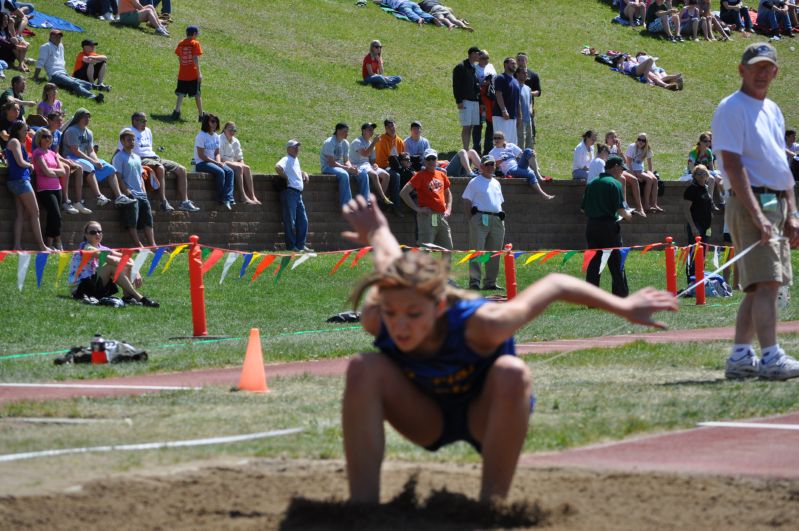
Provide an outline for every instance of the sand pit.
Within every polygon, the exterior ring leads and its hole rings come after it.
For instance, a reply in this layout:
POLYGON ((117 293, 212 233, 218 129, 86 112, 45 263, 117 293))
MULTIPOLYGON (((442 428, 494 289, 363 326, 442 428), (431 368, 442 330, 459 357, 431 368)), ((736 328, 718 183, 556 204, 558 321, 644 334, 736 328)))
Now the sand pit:
POLYGON ((126 473, 64 488, 64 476, 50 482, 43 481, 38 488, 43 494, 0 497, 0 520, 7 529, 393 529, 433 530, 534 528, 559 529, 716 529, 793 528, 799 519, 799 481, 660 474, 611 473, 569 469, 519 469, 508 505, 494 510, 473 502, 479 483, 478 465, 386 463, 383 475, 383 503, 380 508, 346 507, 340 503, 347 493, 344 465, 341 461, 305 461, 248 459, 239 461, 194 463, 155 473, 126 473))

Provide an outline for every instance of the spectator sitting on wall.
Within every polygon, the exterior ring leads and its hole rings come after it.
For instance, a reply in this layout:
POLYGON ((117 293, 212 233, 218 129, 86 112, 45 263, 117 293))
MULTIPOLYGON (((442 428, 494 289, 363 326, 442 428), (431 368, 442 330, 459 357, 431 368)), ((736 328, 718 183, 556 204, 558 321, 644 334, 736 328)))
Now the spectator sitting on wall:
POLYGON ((145 189, 144 181, 142 177, 143 169, 140 157, 134 153, 135 135, 132 130, 126 128, 120 134, 119 139, 123 148, 115 153, 113 160, 113 165, 119 179, 120 187, 124 194, 135 201, 121 210, 123 226, 127 231, 134 246, 140 248, 142 244, 138 236, 138 230, 144 231, 149 246, 155 246, 152 210, 145 189))
POLYGON ((376 157, 374 148, 379 141, 381 135, 373 136, 376 124, 367 122, 361 125, 361 136, 351 143, 349 153, 349 159, 352 165, 358 170, 360 179, 368 179, 376 193, 375 194, 381 202, 390 206, 394 204, 386 195, 390 179, 389 172, 377 166, 375 162, 376 157))
POLYGON ((502 131, 495 130, 493 138, 494 147, 489 153, 498 163, 502 174, 507 177, 514 177, 526 179, 529 185, 546 200, 554 199, 555 195, 550 195, 543 191, 534 172, 530 168, 530 163, 533 153, 531 149, 521 150, 517 145, 507 142, 502 131))
POLYGON ((112 165, 97 157, 93 134, 88 127, 91 115, 87 109, 79 108, 65 128, 59 146, 59 153, 77 163, 82 167, 85 179, 89 182, 91 187, 98 193, 97 200, 97 205, 101 207, 109 203, 110 199, 100 193, 98 183, 106 181, 114 194, 114 205, 121 206, 131 204, 134 200, 122 194, 112 165), (91 184, 96 179, 96 183, 91 184))
POLYGON ((369 184, 368 177, 360 174, 357 168, 353 166, 349 160, 349 143, 347 139, 349 132, 349 125, 340 122, 335 125, 334 134, 324 141, 320 154, 321 173, 328 175, 334 175, 338 181, 339 203, 342 207, 352 199, 352 194, 350 186, 350 176, 356 177, 358 185, 358 195, 369 197, 369 184))
MULTIPOLYGON (((195 212, 201 210, 188 199, 188 193, 187 172, 185 167, 177 162, 160 157, 154 150, 153 132, 147 125, 148 121, 145 112, 134 112, 131 118, 131 128, 135 136, 134 151, 142 160, 142 165, 152 169, 159 184, 158 190, 161 202, 160 210, 169 212, 175 210, 166 198, 165 184, 167 171, 175 174, 177 192, 180 203, 177 208, 182 211, 195 212)), ((122 149, 120 144, 117 149, 122 149)))
POLYGON ((234 174, 234 189, 238 188, 245 204, 250 204, 257 205, 262 203, 257 198, 255 194, 253 179, 250 166, 244 162, 244 157, 240 142, 236 137, 237 129, 235 122, 227 122, 223 128, 223 133, 220 137, 220 155, 222 162, 233 170, 234 174))
POLYGON ((107 68, 107 56, 103 55, 97 54, 95 50, 98 43, 90 39, 84 39, 81 44, 83 50, 77 54, 73 72, 73 77, 81 80, 87 81, 92 84, 92 88, 99 90, 110 91, 112 86, 104 84, 107 68))
MULTIPOLYGON (((85 206, 82 194, 83 192, 84 173, 81 165, 75 161, 62 156, 59 151, 59 147, 62 136, 61 128, 63 124, 63 114, 56 112, 52 112, 47 115, 47 129, 51 132, 52 138, 49 149, 55 153, 60 163, 66 166, 68 170, 67 175, 61 180, 62 194, 62 210, 67 213, 72 214, 92 214, 92 211, 85 206), (74 202, 70 200, 69 189, 69 183, 71 179, 74 183, 74 202)), ((101 194, 96 179, 86 180, 88 184, 98 198, 101 194)))
POLYGON ((399 195, 400 190, 399 179, 399 165, 398 158, 399 154, 406 151, 403 140, 396 133, 396 125, 395 120, 391 118, 384 119, 384 134, 381 135, 375 148, 376 162, 378 167, 388 171, 390 178, 388 191, 389 199, 397 206, 400 200, 399 195))
POLYGON ((202 116, 201 130, 195 138, 194 147, 194 159, 196 163, 196 170, 210 175, 214 178, 217 189, 217 200, 229 211, 235 203, 233 195, 234 183, 234 171, 222 162, 220 154, 220 138, 217 132, 220 128, 218 116, 209 113, 202 116))
POLYGON ((410 135, 404 139, 404 143, 405 151, 409 154, 414 170, 418 171, 422 167, 422 163, 424 152, 428 149, 430 149, 430 143, 425 137, 421 136, 422 124, 418 121, 412 121, 410 128, 410 135))

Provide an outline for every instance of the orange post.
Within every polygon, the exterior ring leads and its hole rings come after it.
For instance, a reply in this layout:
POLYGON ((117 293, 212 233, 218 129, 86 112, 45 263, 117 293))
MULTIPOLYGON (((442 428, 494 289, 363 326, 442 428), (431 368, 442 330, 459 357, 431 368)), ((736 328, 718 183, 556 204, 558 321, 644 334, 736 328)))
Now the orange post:
POLYGON ((673 238, 669 236, 665 239, 666 243, 665 251, 666 263, 666 290, 676 296, 677 292, 676 264, 675 251, 673 244, 673 238))
POLYGON ((189 257, 190 292, 192 307, 193 336, 207 336, 206 312, 204 298, 203 268, 201 248, 199 244, 199 237, 195 235, 190 236, 189 257))
POLYGON ((511 300, 516 296, 517 292, 516 265, 514 256, 512 252, 512 244, 507 244, 503 247, 506 253, 504 257, 504 262, 506 281, 506 286, 507 300, 511 300))
MULTIPOLYGON (((696 236, 695 240, 697 247, 694 259, 695 277, 696 283, 705 279, 704 269, 704 250, 701 237, 700 236, 696 236)), ((705 283, 702 283, 695 288, 696 300, 696 305, 704 305, 706 302, 705 283)))

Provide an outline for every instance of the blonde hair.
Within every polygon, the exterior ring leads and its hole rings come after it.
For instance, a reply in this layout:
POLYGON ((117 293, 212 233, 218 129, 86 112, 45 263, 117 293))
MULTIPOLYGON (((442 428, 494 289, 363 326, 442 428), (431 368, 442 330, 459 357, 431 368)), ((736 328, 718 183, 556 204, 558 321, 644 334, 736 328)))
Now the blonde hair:
POLYGON ((435 302, 444 298, 450 303, 461 299, 474 298, 473 294, 453 287, 448 283, 449 267, 448 261, 435 258, 431 253, 423 252, 406 252, 387 267, 385 271, 381 272, 376 271, 365 278, 357 285, 351 297, 353 304, 356 309, 365 292, 371 287, 376 287, 380 290, 385 289, 411 289, 435 302))
POLYGON ((694 179, 698 175, 704 175, 709 178, 710 174, 708 169, 705 165, 701 164, 696 164, 692 172, 692 176, 694 179))

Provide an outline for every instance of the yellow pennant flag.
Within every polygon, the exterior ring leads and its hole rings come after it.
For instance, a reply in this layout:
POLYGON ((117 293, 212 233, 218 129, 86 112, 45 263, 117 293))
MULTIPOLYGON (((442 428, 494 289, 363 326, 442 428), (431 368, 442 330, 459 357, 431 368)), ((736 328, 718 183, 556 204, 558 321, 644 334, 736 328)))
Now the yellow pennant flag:
POLYGON ((730 253, 730 248, 729 246, 725 246, 724 249, 722 261, 722 264, 725 264, 728 260, 730 253))
POLYGON ((175 257, 184 249, 189 245, 187 244, 183 244, 176 247, 172 252, 168 260, 162 269, 162 273, 165 273, 169 268, 175 257))
POLYGON ((58 253, 59 257, 57 268, 57 272, 55 281, 54 285, 57 286, 59 282, 62 275, 70 261, 72 256, 72 252, 62 252, 58 253))
POLYGON ((459 261, 456 265, 460 265, 470 260, 473 256, 475 252, 476 251, 470 250, 466 255, 466 256, 459 261))
POLYGON ((525 265, 527 265, 535 261, 548 254, 547 252, 537 252, 528 257, 524 264, 525 265))

